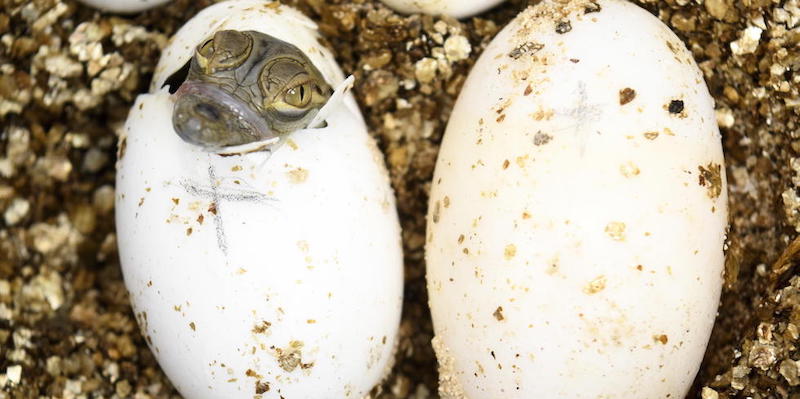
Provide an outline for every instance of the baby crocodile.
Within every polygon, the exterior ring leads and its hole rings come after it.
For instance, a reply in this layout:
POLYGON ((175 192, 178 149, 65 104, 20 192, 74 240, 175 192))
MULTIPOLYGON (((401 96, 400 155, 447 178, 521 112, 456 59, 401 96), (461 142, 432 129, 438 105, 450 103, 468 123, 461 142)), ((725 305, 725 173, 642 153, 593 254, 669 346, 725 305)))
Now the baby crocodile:
POLYGON ((333 93, 320 72, 303 52, 295 46, 260 32, 224 30, 216 33, 197 47, 189 64, 188 75, 177 91, 172 120, 175 131, 184 141, 200 146, 209 151, 220 151, 226 148, 277 138, 306 127, 333 93))

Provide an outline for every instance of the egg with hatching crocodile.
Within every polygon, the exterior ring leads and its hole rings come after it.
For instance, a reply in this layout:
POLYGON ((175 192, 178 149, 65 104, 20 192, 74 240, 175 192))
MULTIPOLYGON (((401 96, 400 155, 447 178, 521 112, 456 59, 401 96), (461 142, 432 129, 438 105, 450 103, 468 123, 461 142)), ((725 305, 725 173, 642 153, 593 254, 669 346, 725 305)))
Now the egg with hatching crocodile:
POLYGON ((149 93, 137 97, 120 138, 117 180, 116 218, 121 266, 135 314, 147 342, 170 381, 186 398, 361 398, 380 382, 391 368, 402 304, 403 264, 399 223, 383 157, 370 136, 351 93, 352 78, 345 79, 329 50, 321 45, 315 24, 296 10, 276 2, 257 0, 233 0, 215 4, 199 13, 177 32, 161 55, 149 93))

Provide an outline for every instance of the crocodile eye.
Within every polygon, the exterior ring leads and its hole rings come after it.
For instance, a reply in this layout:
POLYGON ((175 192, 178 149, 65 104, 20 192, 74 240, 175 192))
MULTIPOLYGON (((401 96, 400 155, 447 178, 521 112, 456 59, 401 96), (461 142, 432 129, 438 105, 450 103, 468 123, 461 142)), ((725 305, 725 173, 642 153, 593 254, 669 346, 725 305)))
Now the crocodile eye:
POLYGON ((311 84, 306 83, 293 87, 292 87, 285 91, 283 97, 283 101, 287 104, 292 106, 300 108, 305 107, 309 104, 311 100, 312 94, 311 84))

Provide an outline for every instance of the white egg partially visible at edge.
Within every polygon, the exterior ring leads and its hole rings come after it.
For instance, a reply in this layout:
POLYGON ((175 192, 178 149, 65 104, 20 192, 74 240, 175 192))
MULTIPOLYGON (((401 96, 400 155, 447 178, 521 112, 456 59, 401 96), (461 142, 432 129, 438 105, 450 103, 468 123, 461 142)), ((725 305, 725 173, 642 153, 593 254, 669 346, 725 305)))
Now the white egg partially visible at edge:
POLYGON ((421 13, 433 15, 447 15, 458 19, 472 16, 487 10, 503 2, 505 0, 381 0, 383 3, 396 10, 403 13, 421 13))
POLYGON ((121 264, 137 320, 160 365, 178 390, 187 398, 361 398, 383 378, 391 367, 402 301, 402 257, 399 224, 383 158, 368 132, 351 94, 327 120, 327 128, 297 131, 267 159, 265 152, 222 157, 183 142, 172 129, 171 118, 174 100, 162 86, 167 78, 189 60, 196 45, 221 29, 257 30, 293 44, 305 52, 334 88, 344 79, 330 52, 319 44, 316 25, 293 8, 259 0, 234 0, 209 7, 190 20, 172 39, 157 68, 150 94, 139 96, 130 114, 121 141, 118 167, 116 217, 121 264))
POLYGON ((441 374, 440 394, 447 398, 593 399, 600 398, 683 398, 698 371, 715 318, 722 282, 727 205, 724 159, 712 100, 689 50, 662 22, 641 8, 622 0, 546 0, 523 12, 496 36, 475 64, 457 100, 443 140, 432 184, 426 253, 428 287, 441 374))
POLYGON ((124 14, 141 12, 167 3, 172 0, 79 0, 87 5, 98 9, 104 11, 120 13, 124 14))

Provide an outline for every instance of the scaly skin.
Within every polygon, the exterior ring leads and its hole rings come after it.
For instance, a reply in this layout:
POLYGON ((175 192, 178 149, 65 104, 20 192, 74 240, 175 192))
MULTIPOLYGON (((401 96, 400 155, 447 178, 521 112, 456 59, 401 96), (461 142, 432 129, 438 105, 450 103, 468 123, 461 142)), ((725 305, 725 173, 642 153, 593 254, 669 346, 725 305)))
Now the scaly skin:
POLYGON ((319 71, 299 48, 257 31, 245 31, 223 30, 216 33, 197 47, 191 61, 187 78, 175 94, 176 101, 172 119, 175 130, 182 139, 210 151, 219 151, 225 148, 276 138, 306 127, 330 97, 332 90, 319 71))

